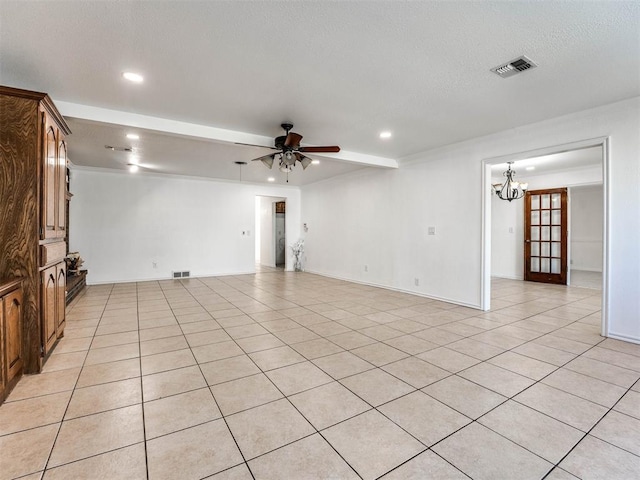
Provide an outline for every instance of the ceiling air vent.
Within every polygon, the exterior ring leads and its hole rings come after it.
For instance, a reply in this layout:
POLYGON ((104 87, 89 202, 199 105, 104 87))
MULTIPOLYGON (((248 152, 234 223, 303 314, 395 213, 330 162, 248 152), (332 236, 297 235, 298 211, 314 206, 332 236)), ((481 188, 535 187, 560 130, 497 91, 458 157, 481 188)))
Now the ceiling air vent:
POLYGON ((503 78, 507 78, 527 70, 537 67, 537 64, 530 59, 525 56, 521 56, 507 63, 491 69, 491 71, 495 73, 499 76, 503 78))

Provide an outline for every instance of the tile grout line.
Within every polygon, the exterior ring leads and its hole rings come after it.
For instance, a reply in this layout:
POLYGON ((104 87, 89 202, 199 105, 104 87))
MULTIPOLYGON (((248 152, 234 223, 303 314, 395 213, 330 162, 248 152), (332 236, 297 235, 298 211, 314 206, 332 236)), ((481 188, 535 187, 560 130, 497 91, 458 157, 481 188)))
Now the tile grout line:
MULTIPOLYGON (((91 342, 87 351, 73 388, 63 414, 61 418, 57 433, 43 467, 42 472, 43 477, 48 468, 50 460, 59 437, 68 410, 79 381, 85 366, 86 361, 97 330, 106 309, 113 287, 113 284, 109 291, 109 295, 106 300, 93 334, 91 342)), ((66 310, 65 312, 65 321, 66 319, 66 310)), ((65 464, 63 464, 58 466, 59 467, 65 464)), ((85 293, 83 297, 87 294, 85 293)))
MULTIPOLYGON (((196 361, 196 364, 201 375, 205 382, 207 390, 208 390, 217 408, 220 413, 221 418, 225 423, 226 428, 234 442, 238 451, 240 454, 244 464, 249 472, 253 480, 255 480, 255 477, 249 466, 244 454, 240 448, 240 447, 228 424, 228 423, 220 408, 220 406, 215 398, 202 369, 199 362, 198 362, 193 353, 192 348, 187 341, 187 344, 192 355, 196 361)), ((182 281, 178 281, 188 293, 195 299, 184 285, 182 281)), ((181 325, 178 321, 176 316, 176 321, 180 329, 183 333, 185 335, 181 325)), ((216 421, 218 419, 215 419, 208 422, 202 422, 205 423, 211 423, 216 421)), ((167 298, 170 308, 173 313, 173 309, 170 303, 167 298)), ((234 465, 226 469, 235 468, 238 465, 234 465)), ((214 475, 221 472, 215 472, 210 475, 214 475)), ((160 286, 163 293, 164 295, 164 289, 160 286)), ((199 306, 203 305, 198 301, 199 306)), ((174 431, 169 433, 175 433, 174 431)), ((186 341, 186 335, 185 338, 186 341)))
MULTIPOLYGON (((286 399, 289 404, 296 410, 313 429, 315 432, 292 441, 286 444, 264 453, 253 458, 251 460, 255 459, 272 452, 285 447, 303 439, 311 436, 316 434, 319 434, 344 462, 360 477, 359 473, 355 469, 333 446, 321 433, 291 401, 288 395, 285 395, 283 391, 282 391, 256 362, 245 352, 246 357, 250 359, 253 364, 260 370, 260 374, 264 375, 267 379, 278 391, 283 397, 264 404, 274 403, 281 400, 286 399)), ((236 442, 236 444, 242 455, 246 465, 254 479, 255 480, 255 477, 250 467, 248 462, 245 458, 232 432, 227 423, 227 427, 231 433, 232 436, 236 442)), ((211 390, 211 386, 208 387, 215 401, 215 397, 211 390)), ((240 349, 243 349, 237 344, 236 339, 232 339, 240 349)), ((250 408, 243 411, 245 411, 262 406, 263 405, 258 405, 260 406, 250 408)), ((305 362, 313 363, 309 361, 309 360, 305 359, 305 362)), ((241 412, 233 412, 235 413, 228 416, 230 416, 241 412)), ((225 418, 226 423, 226 417, 223 413, 223 418, 225 418)), ((245 376, 240 378, 246 378, 245 376)), ((281 367, 285 368, 286 366, 281 367)))

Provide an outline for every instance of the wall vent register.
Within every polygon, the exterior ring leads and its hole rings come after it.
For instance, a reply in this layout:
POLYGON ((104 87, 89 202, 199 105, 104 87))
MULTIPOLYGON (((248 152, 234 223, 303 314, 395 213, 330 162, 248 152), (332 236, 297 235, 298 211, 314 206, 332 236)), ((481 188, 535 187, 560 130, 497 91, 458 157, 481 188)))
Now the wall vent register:
POLYGON ((507 78, 528 70, 532 69, 537 67, 537 64, 527 57, 525 56, 521 56, 509 62, 490 69, 494 73, 503 78, 507 78))

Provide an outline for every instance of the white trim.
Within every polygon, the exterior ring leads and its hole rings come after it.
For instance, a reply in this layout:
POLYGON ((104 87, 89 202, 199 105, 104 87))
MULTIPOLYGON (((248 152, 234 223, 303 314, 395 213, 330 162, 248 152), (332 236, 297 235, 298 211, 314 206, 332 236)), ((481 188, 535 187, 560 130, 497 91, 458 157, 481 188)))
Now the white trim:
MULTIPOLYGON (((611 142, 610 137, 599 137, 553 146, 495 157, 486 158, 482 160, 482 218, 483 222, 481 244, 481 291, 483 306, 490 300, 491 290, 491 270, 490 266, 491 252, 491 232, 488 226, 491 219, 491 207, 490 202, 486 202, 486 196, 491 187, 490 166, 497 163, 502 163, 575 150, 600 146, 602 150, 604 222, 603 227, 602 305, 601 332, 602 336, 616 338, 615 334, 609 331, 610 297, 610 277, 609 273, 610 253, 610 212, 611 206, 609 189, 610 173, 610 156, 611 142)), ((638 339, 632 340, 618 335, 617 338, 638 343, 638 339)))
POLYGON ((480 308, 484 311, 489 311, 491 304, 491 247, 491 215, 491 196, 493 193, 491 190, 491 165, 487 160, 483 160, 481 170, 481 179, 482 183, 481 194, 481 223, 481 274, 480 297, 480 308))
POLYGON ((350 278, 333 275, 311 270, 306 270, 302 273, 307 273, 349 282, 357 284, 365 285, 392 291, 409 294, 421 297, 444 302, 477 310, 481 310, 480 305, 467 303, 443 297, 434 296, 411 290, 408 290, 376 283, 363 281, 350 278))
MULTIPOLYGON (((603 234, 603 254, 602 277, 602 305, 601 309, 602 313, 602 328, 601 332, 603 336, 612 336, 609 323, 610 309, 610 275, 609 273, 611 236, 610 227, 611 206, 610 195, 610 160, 611 142, 610 137, 604 137, 601 143, 603 152, 603 211, 604 215, 603 234)), ((638 338, 633 341, 638 342, 638 338)))
MULTIPOLYGON (((636 337, 633 337, 621 334, 618 334, 614 332, 609 332, 608 338, 610 338, 640 345, 640 339, 636 337)), ((617 350, 613 350, 611 351, 615 351, 617 350)))
POLYGON ((491 276, 492 278, 507 279, 511 280, 524 281, 523 276, 505 275, 492 274, 491 276))
POLYGON ((569 270, 577 271, 581 271, 597 273, 603 273, 601 269, 586 268, 582 268, 572 267, 570 266, 569 270))
MULTIPOLYGON (((140 279, 134 279, 106 281, 90 282, 85 283, 87 286, 115 284, 144 283, 142 282, 154 282, 172 280, 178 281, 183 280, 196 279, 214 277, 218 277, 242 275, 247 275, 259 273, 255 270, 251 271, 245 271, 230 273, 220 273, 204 274, 192 275, 189 277, 179 278, 175 278, 171 276, 167 277, 160 277, 140 279)), ((90 278, 88 274, 86 278, 90 278)))

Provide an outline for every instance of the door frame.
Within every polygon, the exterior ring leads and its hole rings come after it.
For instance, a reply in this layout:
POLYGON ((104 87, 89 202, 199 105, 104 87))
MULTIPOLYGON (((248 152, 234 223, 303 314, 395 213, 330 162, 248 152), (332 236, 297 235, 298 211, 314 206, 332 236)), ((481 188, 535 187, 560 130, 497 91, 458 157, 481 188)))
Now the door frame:
POLYGON ((603 246, 601 335, 609 337, 610 285, 610 205, 610 137, 599 137, 559 145, 483 159, 481 165, 481 207, 482 211, 481 220, 481 277, 480 306, 483 311, 490 310, 491 290, 491 199, 493 194, 491 186, 491 166, 497 164, 588 148, 601 146, 602 152, 603 186, 603 246))

